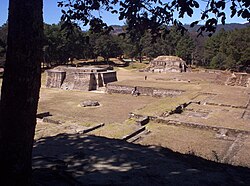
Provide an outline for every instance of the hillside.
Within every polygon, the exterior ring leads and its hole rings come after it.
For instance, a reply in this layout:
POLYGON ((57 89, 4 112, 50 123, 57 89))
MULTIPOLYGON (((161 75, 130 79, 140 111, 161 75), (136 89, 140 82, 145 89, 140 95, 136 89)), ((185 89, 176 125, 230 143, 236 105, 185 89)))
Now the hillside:
MULTIPOLYGON (((242 29, 250 26, 250 23, 241 24, 239 23, 231 23, 229 24, 224 24, 226 25, 219 24, 217 28, 217 29, 216 33, 217 32, 222 29, 225 29, 223 30, 228 31, 238 29, 242 29)), ((112 26, 114 30, 111 33, 115 35, 117 35, 123 32, 124 30, 124 26, 118 25, 110 25, 112 26)), ((188 31, 192 33, 192 32, 196 32, 201 25, 196 25, 196 26, 192 28, 188 25, 184 25, 185 28, 189 30, 188 31)))

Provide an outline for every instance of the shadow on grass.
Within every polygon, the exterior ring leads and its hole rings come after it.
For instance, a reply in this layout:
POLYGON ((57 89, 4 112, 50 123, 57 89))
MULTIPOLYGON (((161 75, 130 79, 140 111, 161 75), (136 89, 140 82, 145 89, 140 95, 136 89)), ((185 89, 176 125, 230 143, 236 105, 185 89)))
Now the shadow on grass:
POLYGON ((154 146, 149 147, 130 143, 120 140, 101 137, 76 134, 72 135, 68 134, 62 134, 52 137, 42 138, 35 142, 33 153, 33 170, 34 180, 37 185, 246 185, 250 183, 250 169, 246 168, 227 165, 205 160, 201 158, 190 155, 185 155, 174 152, 168 149, 154 146))

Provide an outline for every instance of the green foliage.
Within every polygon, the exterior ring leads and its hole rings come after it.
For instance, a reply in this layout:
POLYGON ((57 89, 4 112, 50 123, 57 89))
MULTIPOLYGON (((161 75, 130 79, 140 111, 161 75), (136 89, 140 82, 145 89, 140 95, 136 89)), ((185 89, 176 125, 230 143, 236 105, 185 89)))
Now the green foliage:
POLYGON ((134 44, 131 40, 131 39, 126 36, 126 37, 119 36, 119 39, 118 40, 120 44, 119 44, 123 52, 123 55, 127 58, 135 58, 137 56, 137 52, 138 50, 136 49, 136 45, 134 45, 134 44))
POLYGON ((143 69, 145 69, 147 66, 147 64, 143 63, 133 62, 134 63, 129 63, 131 64, 127 67, 124 68, 131 70, 132 69, 136 70, 143 69))
POLYGON ((212 58, 210 65, 211 68, 224 70, 226 69, 226 65, 225 61, 227 60, 227 56, 223 53, 219 52, 217 55, 212 58))
POLYGON ((81 0, 67 0, 63 1, 59 1, 58 6, 63 8, 62 11, 62 19, 64 22, 64 27, 71 28, 71 25, 81 21, 84 26, 88 24, 97 32, 110 28, 103 21, 100 15, 96 17, 95 11, 103 12, 101 10, 109 11, 113 14, 118 14, 119 20, 127 20, 127 28, 128 33, 133 32, 130 36, 138 34, 142 36, 145 30, 150 30, 151 35, 155 39, 162 33, 167 30, 167 25, 176 25, 183 34, 185 29, 179 19, 187 16, 192 17, 195 11, 200 11, 201 15, 199 20, 195 20, 191 25, 192 26, 198 25, 199 21, 204 21, 206 25, 202 25, 198 30, 200 36, 204 31, 214 33, 219 20, 224 24, 227 16, 233 17, 237 16, 249 21, 250 21, 250 12, 249 7, 250 5, 249 0, 232 0, 227 2, 224 0, 197 1, 193 0, 172 0, 170 1, 154 0, 89 0, 85 1, 81 0), (226 15, 225 13, 225 9, 230 9, 230 13, 226 15), (175 11, 178 18, 176 19, 174 15, 175 11), (199 9, 203 6, 202 10, 199 9))
POLYGON ((122 51, 118 41, 116 37, 109 34, 105 31, 101 33, 94 33, 91 28, 89 32, 83 32, 77 27, 75 27, 72 33, 68 36, 66 31, 61 29, 61 24, 56 25, 55 24, 51 25, 45 25, 44 32, 45 36, 44 55, 44 61, 47 63, 59 64, 63 64, 67 63, 69 58, 85 59, 94 58, 96 59, 98 56, 102 56, 107 62, 110 57, 116 57, 122 55, 122 51))
POLYGON ((193 56, 191 56, 195 47, 193 39, 189 36, 188 35, 184 35, 181 39, 177 41, 176 50, 176 55, 180 57, 186 61, 187 63, 191 63, 192 57, 193 56))
POLYGON ((76 28, 75 28, 73 33, 67 36, 65 31, 61 31, 61 26, 60 24, 56 25, 55 24, 51 25, 45 25, 44 27, 45 43, 43 50, 44 48, 44 58, 45 62, 49 63, 53 62, 59 64, 67 63, 69 58, 82 58, 86 56, 88 52, 85 47, 86 43, 86 38, 85 33, 83 33, 80 29, 76 28))
POLYGON ((183 34, 179 31, 178 31, 176 27, 172 27, 170 30, 169 34, 164 37, 161 37, 157 38, 155 42, 151 42, 153 41, 151 34, 147 32, 142 38, 141 41, 143 48, 143 55, 145 55, 151 58, 154 58, 160 55, 175 55, 180 57, 184 59, 185 61, 190 62, 191 60, 191 56, 194 49, 194 42, 187 32, 183 33, 183 34))
POLYGON ((205 57, 208 62, 208 63, 211 68, 220 69, 232 69, 236 71, 243 71, 247 69, 250 65, 250 27, 246 27, 248 28, 243 29, 226 32, 223 30, 217 34, 208 39, 205 45, 205 57))
POLYGON ((5 24, 1 26, 0 29, 0 57, 6 58, 5 57, 5 56, 7 48, 7 36, 8 28, 7 24, 5 24))
POLYGON ((94 41, 93 40, 94 44, 93 50, 94 48, 94 54, 95 52, 96 56, 101 56, 105 59, 104 60, 108 62, 110 57, 116 57, 122 55, 122 51, 121 47, 120 47, 118 42, 116 41, 112 35, 106 34, 97 34, 98 38, 97 36, 94 41))
MULTIPOLYGON (((102 32, 106 30, 110 31, 112 28, 108 27, 103 21, 101 15, 102 10, 109 11, 113 14, 117 14, 120 20, 126 20, 126 34, 127 40, 122 46, 125 56, 138 57, 140 61, 145 53, 150 57, 155 57, 162 54, 171 55, 177 55, 183 58, 187 61, 195 60, 197 64, 207 65, 218 51, 209 51, 204 58, 203 56, 205 51, 201 40, 196 40, 197 47, 195 48, 192 41, 188 39, 182 40, 182 44, 178 39, 178 35, 171 35, 171 28, 170 30, 170 34, 165 34, 169 32, 169 25, 174 25, 179 32, 184 35, 186 29, 179 19, 187 16, 192 17, 195 11, 200 11, 201 15, 200 19, 194 20, 190 27, 197 27, 198 36, 203 34, 205 31, 210 36, 215 32, 219 21, 224 24, 227 17, 240 17, 250 22, 250 7, 249 0, 233 0, 229 1, 221 0, 202 1, 188 0, 173 0, 169 1, 155 0, 126 0, 122 1, 116 0, 90 0, 86 1, 80 0, 67 0, 65 1, 59 1, 58 6, 62 8, 62 19, 64 22, 64 27, 70 30, 72 26, 80 22, 85 26, 89 24, 94 32, 102 32), (151 35, 151 39, 154 43, 157 39, 157 44, 150 43, 149 39, 142 37, 146 37, 148 31, 151 35), (159 40, 159 37, 167 38, 165 41, 159 40), (229 13, 225 14, 225 9, 230 9, 229 13), (96 16, 95 11, 99 11, 100 15, 96 16), (205 24, 198 26, 200 22, 205 22, 205 24), (201 9, 200 7, 205 7, 201 9)), ((211 50, 216 43, 211 42, 211 50)))

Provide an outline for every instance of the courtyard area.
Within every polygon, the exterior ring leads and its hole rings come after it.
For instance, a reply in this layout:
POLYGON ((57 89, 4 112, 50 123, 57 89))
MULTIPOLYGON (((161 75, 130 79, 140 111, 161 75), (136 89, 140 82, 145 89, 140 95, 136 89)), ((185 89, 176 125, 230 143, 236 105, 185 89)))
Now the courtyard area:
POLYGON ((161 73, 143 72, 134 69, 124 68, 116 68, 118 81, 111 83, 111 88, 122 87, 128 89, 132 87, 141 87, 156 91, 165 90, 164 96, 150 96, 142 95, 136 96, 122 92, 111 93, 104 88, 93 91, 67 90, 55 88, 46 88, 46 73, 42 73, 42 84, 39 103, 37 123, 33 156, 33 167, 35 171, 35 176, 42 176, 39 180, 56 179, 43 177, 60 172, 60 179, 55 180, 56 184, 69 182, 73 185, 87 183, 95 185, 101 184, 128 185, 126 184, 163 185, 168 184, 172 185, 205 184, 239 184, 246 185, 250 182, 248 176, 250 164, 250 87, 224 86, 226 78, 217 71, 208 71, 202 70, 184 73, 172 72, 161 73), (89 107, 82 107, 82 102, 90 100, 97 101, 100 105, 89 107), (142 180, 135 179, 134 175, 140 175, 142 180), (66 175, 70 174, 74 178, 70 181, 66 175), (45 174, 42 170, 53 171, 45 174), (175 91, 179 94, 171 94, 175 91))
POLYGON ((209 160, 243 166, 250 167, 250 124, 250 107, 249 103, 250 95, 250 91, 249 87, 232 86, 226 86, 222 83, 227 80, 216 71, 202 71, 183 73, 160 73, 140 72, 133 70, 121 68, 117 68, 117 73, 118 81, 112 84, 121 86, 138 86, 158 88, 163 88, 167 90, 178 90, 182 91, 181 95, 160 97, 144 96, 133 96, 130 94, 108 93, 101 91, 92 91, 86 92, 74 90, 49 89, 44 86, 45 82, 45 73, 43 77, 38 113, 50 112, 49 120, 53 123, 40 121, 39 119, 36 132, 36 139, 49 136, 53 136, 60 133, 67 133, 74 134, 103 123, 106 125, 90 132, 88 134, 116 139, 122 139, 135 131, 139 130, 142 126, 137 124, 138 117, 147 117, 153 118, 144 126, 147 132, 144 132, 138 135, 138 139, 133 140, 134 143, 146 145, 154 145, 169 148, 174 151, 186 154, 192 154, 209 160), (87 100, 93 100, 98 101, 100 105, 96 107, 81 107, 80 103, 87 100), (187 104, 179 113, 172 112, 179 106, 187 104))

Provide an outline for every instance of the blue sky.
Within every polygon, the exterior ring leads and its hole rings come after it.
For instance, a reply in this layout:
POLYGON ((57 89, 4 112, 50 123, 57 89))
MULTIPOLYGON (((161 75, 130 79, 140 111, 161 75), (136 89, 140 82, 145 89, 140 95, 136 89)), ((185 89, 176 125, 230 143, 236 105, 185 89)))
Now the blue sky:
MULTIPOLYGON (((59 9, 57 6, 57 1, 59 0, 44 0, 44 10, 43 8, 44 16, 44 22, 50 24, 54 23, 58 23, 60 19, 61 13, 60 7, 59 9)), ((0 0, 0 25, 4 24, 6 22, 8 14, 8 6, 9 0, 0 0)), ((105 11, 102 15, 104 20, 109 24, 107 25, 123 25, 123 21, 119 21, 117 17, 116 16, 106 12, 105 11)), ((184 24, 189 24, 193 21, 198 19, 200 14, 200 11, 197 11, 193 14, 195 15, 191 18, 187 16, 187 17, 182 20, 184 24)), ((236 17, 232 19, 228 17, 226 21, 226 23, 245 23, 246 21, 242 19, 236 17)), ((224 11, 227 13, 228 11, 229 10, 224 11)))

